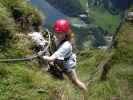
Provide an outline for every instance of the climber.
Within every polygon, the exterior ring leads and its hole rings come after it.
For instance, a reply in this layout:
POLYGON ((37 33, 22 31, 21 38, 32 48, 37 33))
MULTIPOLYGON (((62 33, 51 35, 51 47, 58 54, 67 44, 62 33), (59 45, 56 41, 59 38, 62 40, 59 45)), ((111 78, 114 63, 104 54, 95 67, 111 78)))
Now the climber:
POLYGON ((51 63, 52 62, 56 63, 63 71, 64 74, 77 86, 82 90, 86 90, 87 89, 84 83, 80 81, 75 70, 76 62, 76 56, 72 51, 72 44, 71 42, 72 38, 72 34, 69 23, 67 20, 63 19, 59 19, 55 21, 53 25, 53 29, 55 37, 55 43, 57 47, 57 50, 50 56, 43 56, 40 54, 38 52, 38 56, 39 54, 41 58, 42 57, 45 61, 46 60, 51 63))

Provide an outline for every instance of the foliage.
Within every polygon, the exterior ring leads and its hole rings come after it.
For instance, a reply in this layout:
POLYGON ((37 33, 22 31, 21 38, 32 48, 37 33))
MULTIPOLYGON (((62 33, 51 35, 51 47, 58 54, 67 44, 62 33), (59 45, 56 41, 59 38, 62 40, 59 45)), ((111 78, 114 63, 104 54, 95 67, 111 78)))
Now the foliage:
POLYGON ((131 63, 131 65, 133 61, 132 57, 133 59, 133 44, 132 46, 133 42, 133 33, 132 35, 133 31, 133 28, 132 30, 133 24, 129 22, 125 22, 122 26, 121 29, 118 34, 117 39, 116 53, 115 57, 114 57, 116 61, 124 62, 127 63, 131 63))
MULTIPOLYGON (((31 45, 29 44, 27 39, 24 39, 25 36, 26 38, 26 33, 30 31, 31 32, 34 27, 38 27, 38 26, 42 25, 42 21, 44 17, 38 9, 33 7, 28 3, 24 0, 0 0, 0 39, 0 47, 1 51, 3 48, 4 50, 8 48, 16 48, 18 51, 20 53, 19 51, 24 51, 28 53, 27 47, 26 45, 31 45), (23 42, 22 40, 23 38, 23 42)), ((23 53, 24 55, 24 52, 23 53)))
POLYGON ((7 38, 8 40, 11 35, 11 33, 12 35, 14 31, 15 33, 16 27, 16 23, 15 25, 14 21, 11 16, 11 13, 7 11, 7 10, 4 6, 0 4, 0 39, 1 37, 0 42, 0 46, 1 44, 6 45, 7 38))
MULTIPOLYGON (((132 57, 133 59, 132 34, 132 23, 125 22, 118 34, 117 40, 117 46, 115 50, 115 55, 113 58, 115 61, 111 67, 110 71, 107 76, 108 76, 106 81, 98 81, 99 73, 95 73, 98 71, 97 66, 102 60, 107 58, 109 54, 102 50, 96 49, 87 49, 78 53, 78 63, 76 67, 76 70, 81 80, 88 84, 90 78, 94 78, 97 80, 86 87, 88 88, 87 93, 83 93, 74 86, 69 81, 65 75, 65 80, 59 80, 52 77, 49 73, 41 71, 38 64, 35 60, 28 62, 20 62, 4 63, 0 63, 0 100, 111 100, 115 98, 122 100, 133 100, 133 95, 132 97, 133 89, 133 77, 132 57)), ((28 9, 32 9, 31 6, 27 7, 27 3, 25 1, 15 0, 17 1, 11 0, 1 0, 0 3, 0 34, 0 38, 4 39, 8 36, 3 37, 3 34, 10 34, 14 36, 18 40, 12 41, 9 37, 7 43, 12 44, 6 48, 2 43, 0 39, 1 46, 0 53, 0 58, 11 57, 16 57, 24 55, 26 50, 25 48, 22 48, 24 43, 23 41, 20 42, 20 40, 24 40, 25 33, 22 32, 18 34, 19 30, 23 28, 15 18, 10 7, 14 5, 16 8, 16 6, 22 11, 24 16, 32 12, 28 9), (18 39, 17 35, 21 35, 18 39), (18 43, 20 45, 15 45, 18 43)), ((37 13, 37 10, 31 10, 35 12, 32 22, 34 18, 34 23, 40 23, 41 19, 40 18, 41 15, 37 13)), ((29 45, 25 45, 27 49, 29 45)))

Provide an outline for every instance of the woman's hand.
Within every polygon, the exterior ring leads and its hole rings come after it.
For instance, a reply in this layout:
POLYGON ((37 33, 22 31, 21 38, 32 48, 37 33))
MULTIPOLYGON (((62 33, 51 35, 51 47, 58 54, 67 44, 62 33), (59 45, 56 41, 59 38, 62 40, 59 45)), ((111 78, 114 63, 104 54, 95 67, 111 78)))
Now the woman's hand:
POLYGON ((53 56, 44 56, 42 57, 43 59, 51 62, 55 60, 56 59, 55 56, 51 55, 53 56))

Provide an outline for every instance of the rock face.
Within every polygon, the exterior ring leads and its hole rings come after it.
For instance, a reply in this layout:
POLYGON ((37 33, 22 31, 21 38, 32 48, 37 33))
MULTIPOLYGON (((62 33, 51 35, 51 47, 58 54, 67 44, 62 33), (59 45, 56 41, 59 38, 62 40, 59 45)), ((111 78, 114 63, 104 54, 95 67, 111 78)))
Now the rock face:
POLYGON ((133 12, 128 12, 126 18, 126 19, 130 21, 130 19, 133 23, 133 12))
POLYGON ((132 23, 133 23, 133 12, 128 12, 126 18, 126 20, 132 23))

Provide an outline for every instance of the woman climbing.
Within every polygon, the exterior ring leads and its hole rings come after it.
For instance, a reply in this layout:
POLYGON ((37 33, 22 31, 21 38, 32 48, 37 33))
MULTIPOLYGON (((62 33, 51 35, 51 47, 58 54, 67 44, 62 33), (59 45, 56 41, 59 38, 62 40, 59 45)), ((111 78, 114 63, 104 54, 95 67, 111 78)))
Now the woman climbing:
POLYGON ((62 69, 64 74, 66 74, 71 81, 77 86, 81 89, 84 90, 86 90, 87 89, 84 83, 80 81, 78 77, 77 76, 75 69, 76 63, 76 56, 72 51, 72 46, 71 39, 72 41, 72 36, 70 28, 69 23, 67 20, 63 19, 58 19, 60 20, 55 21, 53 27, 53 29, 55 37, 55 43, 57 47, 57 50, 50 56, 42 56, 43 59, 48 61, 49 62, 53 62, 59 65, 61 69, 62 69))

